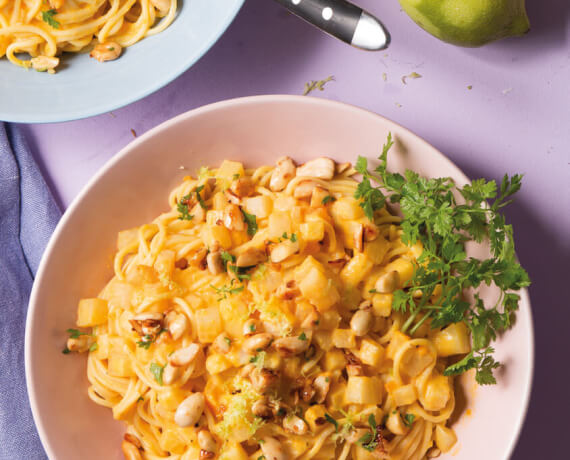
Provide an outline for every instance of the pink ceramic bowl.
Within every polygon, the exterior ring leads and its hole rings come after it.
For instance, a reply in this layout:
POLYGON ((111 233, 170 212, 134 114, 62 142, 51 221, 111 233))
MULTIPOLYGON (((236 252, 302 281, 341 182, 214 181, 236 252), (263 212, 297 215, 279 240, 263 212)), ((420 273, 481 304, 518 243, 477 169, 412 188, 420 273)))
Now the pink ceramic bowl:
MULTIPOLYGON (((113 158, 87 185, 66 212, 55 232, 44 255, 32 292, 27 322, 25 355, 28 392, 35 421, 45 449, 51 460, 81 460, 121 459, 120 441, 124 427, 112 419, 110 410, 95 405, 87 397, 86 360, 84 355, 63 355, 61 351, 66 341, 66 329, 74 324, 77 302, 82 297, 95 296, 112 275, 112 260, 117 232, 147 222, 166 209, 168 193, 184 176, 204 165, 217 165, 224 159, 240 160, 251 166, 274 163, 275 159, 286 154, 300 162, 317 156, 326 155, 340 161, 354 161, 359 154, 375 159, 390 130, 397 141, 389 160, 391 169, 412 168, 427 176, 451 176, 461 185, 469 180, 456 166, 433 147, 406 129, 375 114, 347 105, 320 99, 290 96, 264 96, 225 101, 188 112, 162 124, 134 141, 113 158)), ((460 441, 452 453, 456 460, 502 460, 510 457, 526 412, 531 386, 534 348, 530 305, 527 293, 523 290, 521 306, 515 327, 496 344, 497 356, 507 366, 499 373, 497 386, 476 388, 471 376, 463 379, 465 413, 454 424, 460 441)))

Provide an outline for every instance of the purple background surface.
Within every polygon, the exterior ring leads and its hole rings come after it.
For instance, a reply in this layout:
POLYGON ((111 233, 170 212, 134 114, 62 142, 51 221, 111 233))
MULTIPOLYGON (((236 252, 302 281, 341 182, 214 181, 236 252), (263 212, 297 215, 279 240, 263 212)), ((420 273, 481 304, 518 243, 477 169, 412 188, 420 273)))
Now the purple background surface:
POLYGON ((570 4, 567 0, 526 0, 533 30, 525 37, 505 40, 477 49, 464 49, 442 43, 419 29, 401 10, 396 0, 358 0, 359 4, 380 17, 392 33, 392 45, 387 51, 368 53, 353 49, 311 28, 269 0, 248 0, 233 25, 205 57, 171 84, 147 98, 115 112, 80 121, 48 125, 23 126, 35 155, 62 207, 66 207, 92 175, 120 149, 133 139, 132 129, 139 135, 171 117, 201 105, 233 97, 273 93, 302 94, 305 82, 333 75, 336 79, 312 95, 350 103, 377 112, 411 129, 442 151, 471 177, 499 178, 505 173, 524 173, 523 189, 507 213, 515 228, 518 255, 534 281, 531 289, 537 348, 534 384, 528 415, 513 459, 568 459, 568 450, 564 442, 568 437, 568 394, 566 388, 570 373, 561 352, 567 351, 567 325, 570 321, 570 310, 564 288, 569 283, 570 181, 570 4), (415 71, 423 77, 402 83, 401 77, 415 71))

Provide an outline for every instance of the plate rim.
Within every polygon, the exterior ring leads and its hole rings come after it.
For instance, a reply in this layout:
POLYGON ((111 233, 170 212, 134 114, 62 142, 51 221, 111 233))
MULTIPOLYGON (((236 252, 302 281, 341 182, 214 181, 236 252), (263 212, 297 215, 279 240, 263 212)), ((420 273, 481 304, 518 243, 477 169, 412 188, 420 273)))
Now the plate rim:
POLYGON ((167 73, 153 84, 136 92, 133 92, 130 96, 116 102, 111 101, 106 104, 101 104, 92 110, 88 107, 71 111, 65 111, 53 114, 47 113, 39 116, 35 114, 33 110, 29 110, 26 114, 16 115, 4 110, 0 103, 0 121, 17 123, 36 124, 44 124, 66 122, 80 120, 104 114, 130 105, 154 93, 175 80, 197 63, 216 43, 224 34, 243 6, 246 0, 235 0, 234 8, 230 10, 222 23, 217 35, 212 36, 211 39, 203 44, 192 57, 187 60, 181 60, 181 65, 175 67, 172 71, 167 73))
MULTIPOLYGON (((462 170, 449 158, 422 137, 398 123, 373 111, 343 102, 308 96, 275 94, 251 96, 229 99, 209 104, 187 111, 161 123, 135 139, 117 152, 89 179, 64 212, 49 240, 40 261, 29 298, 25 327, 24 359, 26 384, 28 398, 34 421, 41 443, 50 459, 56 459, 40 419, 36 393, 32 383, 34 375, 31 364, 31 345, 32 329, 37 326, 34 322, 34 314, 40 303, 36 279, 40 279, 47 268, 47 264, 59 235, 92 187, 120 161, 148 139, 171 126, 206 113, 230 106, 243 106, 251 104, 294 103, 321 105, 325 107, 341 106, 350 111, 378 118, 417 138, 443 161, 456 170, 458 176, 463 180, 471 182, 462 170)), ((505 460, 511 457, 520 437, 529 406, 534 379, 535 357, 535 336, 531 302, 527 287, 517 292, 521 295, 521 301, 529 306, 523 312, 528 315, 529 334, 528 341, 529 352, 526 356, 528 364, 528 377, 525 382, 524 397, 519 407, 511 440, 507 447, 505 460)))

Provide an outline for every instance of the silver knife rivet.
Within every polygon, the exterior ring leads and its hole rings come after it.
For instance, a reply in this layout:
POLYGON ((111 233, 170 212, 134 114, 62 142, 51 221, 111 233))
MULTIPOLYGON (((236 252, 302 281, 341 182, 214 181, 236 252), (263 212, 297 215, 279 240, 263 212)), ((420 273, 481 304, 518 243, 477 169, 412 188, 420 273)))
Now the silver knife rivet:
POLYGON ((333 10, 329 7, 325 7, 322 11, 322 15, 323 19, 327 20, 327 21, 331 19, 333 15, 333 10))
POLYGON ((301 1, 302 0, 292 0, 292 2, 294 5, 298 5, 301 1))

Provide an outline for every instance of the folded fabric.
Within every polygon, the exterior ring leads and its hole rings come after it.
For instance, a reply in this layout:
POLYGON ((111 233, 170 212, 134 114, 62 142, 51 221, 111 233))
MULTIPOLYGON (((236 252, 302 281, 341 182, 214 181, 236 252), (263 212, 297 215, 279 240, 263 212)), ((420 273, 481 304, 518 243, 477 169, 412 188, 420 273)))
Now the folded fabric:
POLYGON ((0 460, 27 460, 46 459, 32 416, 27 395, 24 368, 24 336, 26 315, 31 287, 43 251, 60 217, 61 213, 34 160, 21 133, 16 126, 0 123, 0 317, 0 460))

